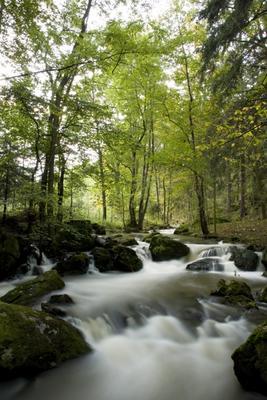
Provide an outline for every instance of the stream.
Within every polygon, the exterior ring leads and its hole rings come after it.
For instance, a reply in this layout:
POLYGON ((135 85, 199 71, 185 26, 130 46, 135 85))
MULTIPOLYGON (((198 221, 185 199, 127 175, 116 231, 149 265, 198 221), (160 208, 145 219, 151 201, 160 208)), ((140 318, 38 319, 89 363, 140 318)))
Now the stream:
MULTIPOLYGON (((133 247, 143 261, 144 267, 140 272, 125 274, 116 273, 100 274, 92 265, 88 274, 75 277, 64 277, 66 285, 64 292, 71 296, 76 304, 64 306, 68 313, 67 320, 81 330, 95 351, 78 359, 66 362, 57 368, 41 374, 32 380, 18 379, 0 384, 0 400, 7 400, 186 400, 260 400, 265 398, 261 395, 243 391, 234 375, 231 354, 249 335, 256 325, 256 321, 232 307, 216 303, 209 295, 221 278, 239 277, 247 282, 253 290, 263 286, 266 281, 261 275, 263 271, 247 272, 239 271, 225 254, 226 244, 188 244, 191 250, 189 258, 162 262, 153 262, 150 257, 147 243, 139 242, 138 246, 133 247), (224 272, 193 272, 185 270, 186 264, 200 257, 208 255, 208 249, 218 247, 217 256, 224 267, 224 272)), ((17 282, 0 283, 0 296, 8 291, 17 282)), ((50 268, 46 260, 45 270, 50 268)))

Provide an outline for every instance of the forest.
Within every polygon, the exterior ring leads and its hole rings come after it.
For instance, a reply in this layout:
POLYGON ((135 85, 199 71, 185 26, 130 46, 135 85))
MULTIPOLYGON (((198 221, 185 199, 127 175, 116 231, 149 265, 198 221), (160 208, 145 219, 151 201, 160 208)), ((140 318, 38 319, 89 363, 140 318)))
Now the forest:
POLYGON ((216 230, 217 222, 237 221, 250 217, 254 220, 266 219, 267 180, 266 149, 266 9, 265 1, 195 1, 166 3, 161 14, 153 16, 153 3, 113 1, 49 1, 1 1, 0 25, 1 29, 1 86, 0 131, 1 151, 0 172, 2 221, 15 214, 28 214, 42 222, 82 218, 141 231, 144 226, 188 224, 205 235, 216 230))
POLYGON ((0 0, 0 400, 265 400, 267 395, 267 66, 267 3, 261 0, 0 0))

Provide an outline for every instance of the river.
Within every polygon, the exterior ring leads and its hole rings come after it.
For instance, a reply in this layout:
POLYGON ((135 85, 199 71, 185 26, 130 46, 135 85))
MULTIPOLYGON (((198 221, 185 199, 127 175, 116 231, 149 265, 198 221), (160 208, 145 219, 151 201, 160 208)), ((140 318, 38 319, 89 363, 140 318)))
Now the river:
MULTIPOLYGON (((0 384, 0 400, 185 400, 262 400, 264 396, 243 391, 234 375, 231 354, 248 336, 256 325, 253 321, 231 307, 216 303, 209 295, 220 278, 235 277, 246 280, 250 286, 256 288, 264 285, 266 278, 261 277, 261 271, 245 272, 239 271, 224 253, 225 244, 218 244, 220 259, 224 266, 224 272, 192 272, 184 270, 189 259, 161 262, 153 262, 149 256, 148 244, 141 242, 134 248, 143 260, 144 268, 137 273, 123 274, 101 274, 92 268, 87 275, 66 278, 64 293, 68 293, 76 304, 66 306, 68 311, 68 320, 80 329, 95 351, 89 355, 64 363, 60 367, 41 374, 32 380, 18 379, 0 384)), ((200 257, 202 251, 215 246, 208 244, 189 244, 191 251, 190 260, 200 257)), ((4 294, 12 285, 12 281, 8 285, 3 282, 0 286, 0 293, 4 294)))

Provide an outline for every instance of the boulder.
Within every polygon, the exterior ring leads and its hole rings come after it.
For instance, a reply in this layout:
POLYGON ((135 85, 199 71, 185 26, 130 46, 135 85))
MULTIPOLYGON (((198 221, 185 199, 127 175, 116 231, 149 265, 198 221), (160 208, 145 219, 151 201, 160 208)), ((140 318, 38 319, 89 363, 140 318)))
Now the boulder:
POLYGON ((165 236, 161 235, 156 235, 152 237, 149 248, 151 253, 153 261, 162 261, 174 259, 178 259, 187 255, 188 255, 190 250, 189 247, 182 243, 165 236))
POLYGON ((85 254, 84 253, 80 253, 71 256, 65 260, 58 262, 55 267, 52 267, 61 275, 76 275, 83 274, 87 273, 89 265, 90 258, 85 254))
POLYGON ((68 314, 65 311, 48 303, 41 303, 41 307, 42 311, 43 311, 54 316, 58 317, 62 317, 62 318, 66 316, 68 314))
POLYGON ((260 294, 259 301, 267 303, 267 287, 265 287, 261 292, 260 294))
POLYGON ((197 260, 192 263, 188 264, 186 267, 187 270, 194 271, 222 271, 224 270, 224 266, 221 264, 219 259, 210 257, 211 258, 205 258, 197 260))
POLYGON ((92 225, 93 231, 95 234, 100 235, 104 235, 106 234, 106 230, 105 227, 96 223, 93 223, 92 225))
POLYGON ((101 247, 95 247, 92 252, 92 254, 94 258, 95 263, 95 267, 101 272, 108 272, 114 269, 113 254, 111 253, 109 249, 101 247))
POLYGON ((0 301, 7 303, 19 304, 20 305, 32 305, 36 303, 41 297, 55 290, 62 289, 65 285, 63 281, 60 277, 56 271, 49 271, 31 280, 24 282, 20 284, 0 298, 0 301))
POLYGON ((120 245, 119 245, 112 248, 114 267, 114 269, 123 272, 136 272, 143 268, 141 267, 143 266, 142 262, 138 257, 133 249, 120 245))
POLYGON ((234 362, 234 371, 240 383, 245 390, 258 392, 264 395, 267 395, 267 321, 256 328, 244 344, 243 344, 231 355, 234 362))
POLYGON ((89 235, 93 232, 93 228, 92 224, 90 220, 71 220, 67 222, 67 226, 68 225, 73 228, 78 232, 81 234, 85 235, 89 235))
POLYGON ((91 351, 90 347, 85 341, 79 331, 71 325, 64 321, 53 317, 43 312, 37 311, 27 307, 0 302, 0 380, 4 380, 21 376, 31 376, 48 369, 54 368, 64 361, 70 359, 74 358, 91 351))
POLYGON ((242 308, 249 309, 257 308, 256 304, 252 295, 251 290, 247 283, 239 280, 232 280, 227 284, 224 279, 220 279, 218 283, 215 291, 211 292, 211 295, 221 297, 223 298, 223 303, 228 305, 237 306, 242 308))
POLYGON ((189 233, 189 229, 187 225, 185 224, 181 224, 180 226, 175 229, 174 234, 177 235, 187 234, 189 233))
POLYGON ((267 249, 266 247, 263 251, 262 255, 262 259, 261 261, 262 263, 265 267, 267 270, 267 249))
POLYGON ((13 235, 5 233, 6 232, 1 232, 0 235, 0 281, 13 277, 17 272, 17 270, 20 264, 20 255, 21 257, 19 241, 17 237, 13 235))
POLYGON ((250 250, 240 248, 232 246, 227 251, 231 253, 230 261, 234 261, 234 262, 237 268, 244 271, 254 271, 257 269, 259 258, 257 254, 250 250))
POLYGON ((52 304, 60 304, 64 305, 69 304, 74 304, 74 302, 72 298, 67 294, 59 294, 55 295, 52 295, 49 300, 49 303, 52 304))

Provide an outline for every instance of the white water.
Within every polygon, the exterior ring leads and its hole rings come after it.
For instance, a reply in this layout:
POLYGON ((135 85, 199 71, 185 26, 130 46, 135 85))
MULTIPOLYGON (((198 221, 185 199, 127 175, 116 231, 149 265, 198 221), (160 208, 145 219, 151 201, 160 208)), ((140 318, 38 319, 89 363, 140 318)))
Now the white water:
MULTIPOLYGON (((94 273, 93 267, 90 274, 73 278, 67 278, 65 292, 73 298, 75 304, 67 307, 69 315, 68 320, 82 330, 86 338, 94 348, 94 353, 66 363, 56 369, 42 374, 33 381, 17 380, 0 385, 0 396, 1 400, 154 400, 259 400, 264 398, 254 393, 246 393, 240 387, 234 375, 231 357, 232 351, 247 338, 254 326, 230 307, 215 303, 208 295, 221 277, 234 277, 237 268, 222 254, 221 261, 225 267, 225 272, 194 273, 185 270, 188 259, 157 263, 148 258, 149 254, 147 243, 140 243, 136 248, 137 253, 144 263, 144 268, 137 273, 125 274, 106 274, 94 273)), ((247 272, 237 271, 252 287, 263 285, 265 281, 260 272, 247 272)), ((190 261, 201 255, 201 251, 214 245, 190 245, 191 251, 190 261)), ((0 289, 2 293, 11 287, 2 283, 0 289)))

